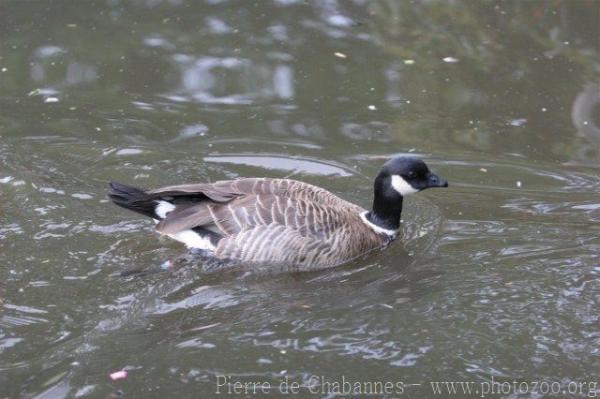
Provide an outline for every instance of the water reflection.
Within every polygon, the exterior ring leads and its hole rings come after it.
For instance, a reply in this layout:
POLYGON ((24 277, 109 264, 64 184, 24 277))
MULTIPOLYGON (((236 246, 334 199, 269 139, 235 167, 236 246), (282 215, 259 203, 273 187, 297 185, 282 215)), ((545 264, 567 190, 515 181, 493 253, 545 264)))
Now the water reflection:
POLYGON ((140 0, 69 3, 0 2, 0 251, 3 266, 0 270, 0 395, 11 397, 109 397, 123 393, 155 397, 213 395, 217 374, 269 378, 275 385, 284 374, 307 385, 312 374, 370 379, 397 379, 426 384, 431 379, 487 381, 491 377, 578 382, 594 380, 600 342, 596 331, 598 300, 598 180, 594 98, 598 77, 598 4, 594 1, 529 3, 313 1, 278 0, 261 2, 140 0), (199 259, 186 260, 173 270, 121 277, 123 269, 153 270, 183 254, 180 245, 156 237, 151 223, 114 209, 105 200, 106 180, 129 181, 144 187, 249 176, 292 177, 323 186, 364 207, 371 202, 372 178, 387 154, 420 153, 453 182, 451 189, 407 199, 401 244, 340 269, 300 275, 234 268, 224 270, 199 259), (126 368, 128 379, 112 382, 106 374, 126 368))
POLYGON ((238 105, 250 104, 263 100, 279 99, 284 101, 292 99, 295 94, 293 69, 288 65, 258 65, 250 59, 229 57, 221 58, 207 56, 195 59, 190 56, 182 54, 175 54, 173 59, 180 70, 181 82, 181 87, 170 94, 165 94, 165 97, 175 101, 184 101, 189 98, 200 103, 238 105))
POLYGON ((600 159, 600 87, 596 84, 587 84, 574 100, 571 111, 571 118, 574 125, 577 129, 578 134, 583 138, 582 142, 576 142, 576 148, 573 160, 569 162, 570 165, 581 163, 594 166, 598 166, 600 159))

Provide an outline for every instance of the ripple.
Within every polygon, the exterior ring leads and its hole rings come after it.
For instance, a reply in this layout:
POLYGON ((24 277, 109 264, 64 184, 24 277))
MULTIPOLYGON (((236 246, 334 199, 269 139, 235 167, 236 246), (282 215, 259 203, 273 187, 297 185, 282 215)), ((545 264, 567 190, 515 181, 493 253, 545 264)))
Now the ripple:
POLYGON ((209 162, 238 164, 243 165, 256 166, 273 170, 280 170, 297 173, 303 173, 315 175, 326 175, 351 176, 352 174, 348 170, 329 164, 315 160, 301 159, 274 156, 232 155, 216 156, 204 157, 204 161, 209 162))
POLYGON ((574 131, 586 132, 585 118, 570 122, 568 112, 582 87, 586 88, 596 65, 590 4, 549 4, 531 34, 531 17, 540 7, 535 4, 475 6, 459 2, 362 2, 277 0, 273 2, 193 2, 144 0, 139 2, 91 2, 65 13, 51 3, 41 19, 25 1, 6 4, 10 21, 2 27, 0 142, 0 239, 3 266, 0 270, 0 397, 115 397, 132 392, 151 397, 211 397, 219 374, 278 383, 286 376, 308 387, 312 376, 399 379, 418 384, 437 378, 463 381, 530 376, 559 383, 594 381, 600 345, 598 235, 600 181, 596 149, 574 131), (296 177, 327 188, 362 206, 371 205, 372 178, 389 154, 418 154, 452 183, 447 190, 427 191, 405 200, 401 241, 340 268, 304 274, 226 266, 186 254, 184 248, 154 235, 151 222, 113 206, 105 200, 106 180, 137 182, 145 187, 250 176, 296 177), (110 382, 106 373, 125 367, 130 372, 127 381, 110 382), (508 26, 519 32, 520 43, 497 33, 508 26), (154 273, 168 259, 178 267, 154 273), (131 269, 148 272, 122 277, 118 272, 131 269))
POLYGON ((180 301, 174 302, 173 303, 165 302, 159 305, 156 310, 153 311, 153 314, 166 314, 174 311, 192 308, 201 306, 206 309, 215 308, 225 308, 237 305, 239 302, 237 298, 228 292, 215 287, 205 286, 201 286, 193 291, 193 294, 180 301))
POLYGON ((4 326, 5 328, 16 327, 28 326, 43 323, 49 323, 48 320, 40 317, 28 316, 17 316, 3 315, 0 319, 0 325, 4 326))

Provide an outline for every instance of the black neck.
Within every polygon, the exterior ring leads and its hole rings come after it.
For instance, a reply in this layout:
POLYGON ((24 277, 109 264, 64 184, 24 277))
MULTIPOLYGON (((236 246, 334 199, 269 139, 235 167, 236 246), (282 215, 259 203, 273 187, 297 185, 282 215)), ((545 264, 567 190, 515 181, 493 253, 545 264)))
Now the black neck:
POLYGON ((372 210, 367 213, 366 218, 372 223, 382 228, 390 230, 397 230, 400 226, 400 221, 403 201, 403 197, 398 192, 391 188, 389 184, 387 186, 379 177, 375 182, 374 198, 372 210))

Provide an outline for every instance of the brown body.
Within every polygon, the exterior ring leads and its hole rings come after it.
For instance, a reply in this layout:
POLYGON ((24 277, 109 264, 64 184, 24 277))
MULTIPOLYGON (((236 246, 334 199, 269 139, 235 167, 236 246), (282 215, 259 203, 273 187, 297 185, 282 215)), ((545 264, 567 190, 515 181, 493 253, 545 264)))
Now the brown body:
POLYGON ((338 266, 369 252, 386 246, 395 238, 399 230, 404 196, 435 187, 447 187, 448 183, 433 173, 421 159, 410 156, 397 156, 385 163, 375 178, 372 208, 368 211, 342 199, 322 188, 298 181, 285 179, 251 178, 210 183, 173 186, 147 191, 113 182, 108 196, 117 205, 153 218, 157 221, 157 231, 185 243, 188 247, 206 250, 218 258, 273 264, 283 264, 291 270, 308 270, 338 266))
POLYGON ((263 179, 252 178, 229 181, 221 181, 214 183, 173 186, 145 192, 154 199, 173 198, 176 206, 156 227, 158 232, 172 236, 182 231, 200 227, 223 237, 216 244, 214 255, 219 258, 256 262, 282 263, 302 269, 314 269, 330 267, 344 263, 370 251, 385 246, 390 240, 387 235, 377 233, 362 220, 360 215, 367 210, 342 199, 324 189, 298 181, 286 179, 263 179))

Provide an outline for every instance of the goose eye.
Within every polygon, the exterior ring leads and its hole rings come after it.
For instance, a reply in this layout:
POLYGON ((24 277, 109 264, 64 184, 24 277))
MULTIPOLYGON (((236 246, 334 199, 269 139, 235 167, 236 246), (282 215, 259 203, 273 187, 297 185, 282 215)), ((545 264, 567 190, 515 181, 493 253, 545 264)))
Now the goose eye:
POLYGON ((416 173, 413 171, 409 171, 407 174, 407 178, 412 179, 416 177, 416 173))

